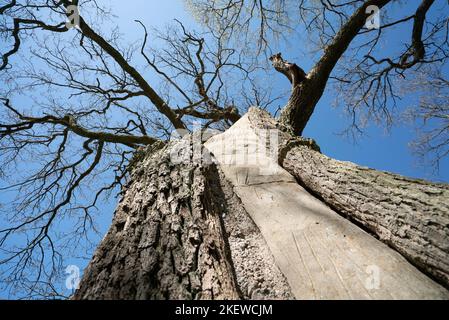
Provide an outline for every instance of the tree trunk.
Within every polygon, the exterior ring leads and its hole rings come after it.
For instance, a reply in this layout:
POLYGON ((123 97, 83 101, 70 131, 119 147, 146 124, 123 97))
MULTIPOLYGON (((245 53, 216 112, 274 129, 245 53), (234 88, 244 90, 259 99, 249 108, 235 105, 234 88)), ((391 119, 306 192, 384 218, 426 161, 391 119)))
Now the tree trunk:
POLYGON ((341 216, 351 219, 399 252, 421 270, 431 275, 441 283, 447 285, 448 261, 448 186, 413 180, 330 159, 322 155, 313 141, 293 136, 265 112, 253 108, 224 134, 210 138, 204 146, 213 153, 214 164, 208 161, 210 156, 199 142, 200 158, 196 152, 198 139, 189 135, 178 142, 171 142, 159 151, 141 150, 132 166, 132 173, 114 217, 111 228, 99 246, 83 277, 74 299, 282 299, 399 298, 449 298, 449 292, 412 266, 399 254, 341 216), (377 264, 384 272, 381 288, 372 289, 364 287, 365 268, 377 264), (252 159, 264 160, 269 172, 257 165, 239 164, 234 161, 242 152, 246 162, 252 159), (267 132, 259 129, 279 129, 277 143, 266 143, 263 136, 267 132), (259 152, 266 148, 279 154, 274 160, 259 152), (232 146, 232 138, 246 138, 242 146, 232 146), (295 178, 309 191, 299 186, 295 178), (241 129, 251 129, 243 134, 241 129), (185 161, 179 161, 179 153, 185 161))
MULTIPOLYGON (((337 212, 356 223, 399 252, 421 270, 434 278, 449 289, 449 185, 408 178, 399 175, 358 166, 350 162, 345 162, 332 159, 322 154, 312 140, 300 138, 292 138, 288 133, 282 133, 278 163, 297 179, 299 183, 337 212)), ((253 111, 250 117, 254 128, 279 128, 278 124, 270 119, 269 115, 253 111)))
POLYGON ((79 288, 72 299, 270 299, 292 299, 289 285, 271 257, 265 241, 227 182, 214 164, 200 165, 193 159, 191 135, 176 143, 171 143, 157 152, 150 149, 138 151, 132 164, 131 178, 124 187, 121 200, 116 210, 110 230, 102 241, 85 271, 79 288), (173 154, 179 152, 184 161, 171 161, 173 154))
POLYGON ((221 218, 223 210, 211 184, 216 178, 216 167, 200 167, 190 164, 173 165, 170 161, 169 146, 155 153, 145 156, 142 162, 135 164, 131 179, 125 187, 122 199, 118 207, 110 230, 100 245, 86 271, 82 282, 74 298, 79 299, 91 298, 96 299, 237 299, 241 297, 236 282, 233 267, 230 263, 229 254, 221 218))
POLYGON ((335 210, 358 224, 375 235, 382 241, 398 251, 419 268, 436 279, 449 288, 449 185, 432 183, 421 180, 410 179, 399 175, 379 171, 359 166, 349 162, 336 161, 304 147, 297 147, 287 153, 282 163, 283 167, 299 180, 304 186, 335 210))

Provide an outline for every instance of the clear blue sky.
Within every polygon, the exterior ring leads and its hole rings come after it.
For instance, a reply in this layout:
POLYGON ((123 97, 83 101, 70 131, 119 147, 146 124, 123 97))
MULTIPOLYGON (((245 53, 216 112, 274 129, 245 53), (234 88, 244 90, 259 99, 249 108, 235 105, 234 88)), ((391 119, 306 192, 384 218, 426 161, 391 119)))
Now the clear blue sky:
MULTIPOLYGON (((351 161, 364 166, 397 173, 407 176, 434 180, 435 181, 449 182, 449 159, 444 159, 441 164, 440 171, 436 174, 431 168, 417 164, 417 159, 411 152, 407 144, 416 136, 413 126, 400 125, 393 128, 390 132, 386 132, 384 127, 372 125, 368 127, 366 136, 359 139, 356 144, 336 134, 346 128, 348 121, 343 114, 342 108, 332 108, 334 98, 332 90, 327 90, 317 107, 314 115, 305 131, 304 135, 315 139, 321 147, 324 154, 340 160, 351 161)), ((140 19, 148 26, 159 27, 171 22, 176 18, 187 25, 194 25, 193 20, 186 11, 181 0, 156 1, 152 0, 134 0, 126 2, 115 0, 109 0, 113 13, 117 15, 116 23, 125 39, 130 42, 141 39, 141 30, 133 20, 140 19)), ((294 45, 288 47, 281 43, 277 51, 281 51, 287 59, 298 59, 297 63, 307 70, 314 63, 304 50, 297 50, 294 45)), ((114 208, 116 203, 109 203, 99 208, 99 215, 101 231, 105 233, 108 229, 114 208)), ((67 257, 65 265, 76 264, 83 268, 87 261, 74 257, 67 257)), ((276 87, 280 92, 290 85, 280 74, 276 81, 276 87)), ((401 103, 406 106, 412 103, 413 97, 404 99, 401 103)), ((105 25, 103 26, 94 26, 97 30, 115 27, 117 25, 105 25)), ((398 46, 394 37, 388 45, 398 46)), ((0 291, 0 298, 6 298, 8 293, 0 291)), ((148 78, 150 83, 156 79, 148 78)), ((90 256, 93 252, 89 252, 86 256, 90 256)), ((62 283, 57 287, 64 287, 62 283)), ((5 197, 1 193, 0 197, 5 197)))

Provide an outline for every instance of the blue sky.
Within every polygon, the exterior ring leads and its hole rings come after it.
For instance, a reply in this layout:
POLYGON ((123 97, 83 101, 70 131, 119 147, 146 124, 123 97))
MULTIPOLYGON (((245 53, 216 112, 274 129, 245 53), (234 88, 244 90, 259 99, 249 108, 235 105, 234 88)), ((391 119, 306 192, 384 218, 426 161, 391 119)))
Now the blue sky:
MULTIPOLYGON (((304 133, 305 136, 313 138, 318 142, 324 154, 337 159, 354 162, 361 165, 381 170, 393 172, 412 177, 421 178, 444 182, 449 182, 449 159, 445 159, 441 162, 439 172, 435 172, 427 166, 419 164, 417 157, 413 155, 408 145, 415 136, 414 126, 402 124, 394 127, 388 133, 383 126, 370 125, 366 131, 366 135, 357 140, 357 144, 336 134, 347 128, 348 120, 343 113, 341 107, 333 107, 334 93, 329 88, 320 101, 313 116, 304 133)), ((182 0, 151 1, 145 0, 134 0, 126 2, 115 0, 109 1, 112 11, 117 17, 112 24, 92 26, 97 30, 119 27, 124 39, 129 42, 141 39, 142 33, 140 28, 133 20, 138 19, 148 26, 159 27, 172 22, 175 18, 190 26, 195 26, 194 22, 185 8, 182 0)), ((295 61, 307 71, 313 65, 316 59, 305 50, 279 43, 277 50, 283 53, 285 58, 295 61)), ((110 202, 100 207, 98 217, 100 232, 105 233, 108 229, 116 202, 110 202)), ((278 74, 275 79, 275 90, 284 91, 289 85, 288 81, 278 74)), ((66 257, 65 265, 76 264, 82 269, 88 261, 73 257, 66 257)), ((406 107, 414 102, 414 97, 406 97, 401 102, 402 106, 406 107)), ((387 45, 394 48, 398 46, 397 37, 389 38, 387 45)), ((9 293, 0 291, 0 298, 6 298, 9 293)), ((156 79, 149 78, 149 83, 156 82, 156 79)), ((6 196, 3 192, 0 196, 4 200, 6 196)), ((63 288, 63 283, 56 285, 63 288)), ((288 97, 282 100, 284 104, 288 97)), ((93 253, 89 251, 88 256, 93 253)))
MULTIPOLYGON (((439 173, 428 166, 420 163, 408 145, 416 135, 415 128, 411 125, 400 124, 394 127, 390 132, 386 132, 385 127, 381 125, 370 125, 363 136, 355 142, 339 135, 348 126, 348 121, 341 108, 333 106, 335 96, 330 87, 328 87, 303 135, 316 139, 325 154, 336 159, 354 162, 361 165, 401 174, 407 176, 445 182, 449 182, 449 159, 445 159, 441 162, 439 173)), ((113 12, 117 14, 120 30, 126 35, 125 39, 131 41, 140 39, 141 34, 134 21, 136 17, 149 26, 159 27, 172 22, 175 18, 190 26, 197 26, 185 8, 182 0, 153 1, 133 0, 133 5, 124 5, 122 1, 114 0, 110 1, 113 12)), ((313 66, 316 58, 309 54, 303 48, 299 49, 293 45, 286 45, 282 42, 273 50, 282 52, 283 56, 296 62, 306 70, 313 66)), ((395 35, 387 40, 384 46, 396 48, 400 45, 398 39, 409 38, 411 25, 407 25, 404 29, 397 31, 395 35)), ((275 86, 281 93, 290 84, 279 74, 275 86)), ((403 99, 400 104, 405 108, 414 102, 414 96, 408 96, 403 99)), ((404 6, 401 10, 415 10, 413 6, 404 6)))

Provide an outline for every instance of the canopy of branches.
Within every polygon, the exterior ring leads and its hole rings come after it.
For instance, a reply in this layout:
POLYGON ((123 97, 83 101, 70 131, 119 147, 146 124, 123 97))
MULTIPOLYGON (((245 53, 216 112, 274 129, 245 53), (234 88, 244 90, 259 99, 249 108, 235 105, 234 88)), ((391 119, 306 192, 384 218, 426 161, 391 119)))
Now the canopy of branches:
POLYGON ((69 244, 84 243, 95 228, 94 212, 104 196, 116 193, 126 179, 128 166, 136 149, 168 140, 174 130, 182 134, 200 126, 224 130, 237 121, 249 106, 255 105, 280 114, 284 124, 298 134, 302 133, 324 91, 330 89, 351 116, 353 131, 359 132, 367 122, 378 121, 390 126, 395 122, 394 112, 401 97, 408 94, 417 94, 421 98, 405 112, 409 117, 423 120, 427 125, 414 145, 421 154, 433 153, 435 162, 449 154, 449 82, 447 78, 448 39, 449 35, 448 5, 445 1, 331 0, 318 1, 260 0, 186 0, 185 4, 198 23, 195 31, 178 19, 166 28, 145 25, 139 20, 135 20, 135 32, 140 34, 138 42, 130 43, 120 35, 119 27, 101 28, 115 22, 106 0, 0 0, 1 57, 0 62, 0 179, 0 214, 11 223, 0 230, 1 263, 7 266, 1 277, 8 286, 24 290, 33 296, 47 294, 59 296, 51 281, 62 274, 63 255, 69 244), (315 65, 303 72, 300 61, 285 61, 279 53, 270 60, 279 44, 287 42, 299 53, 304 52, 313 57, 315 65), (265 79, 277 71, 283 73, 293 85, 282 92, 275 91, 265 79), (368 8, 379 8, 382 19, 379 27, 367 28, 367 22, 376 11, 368 8), (383 47, 387 39, 399 42, 393 49, 383 47), (290 97, 286 107, 277 105, 282 97, 290 97), (398 38, 397 28, 409 30, 398 38), (304 42, 292 42, 300 33, 304 42))

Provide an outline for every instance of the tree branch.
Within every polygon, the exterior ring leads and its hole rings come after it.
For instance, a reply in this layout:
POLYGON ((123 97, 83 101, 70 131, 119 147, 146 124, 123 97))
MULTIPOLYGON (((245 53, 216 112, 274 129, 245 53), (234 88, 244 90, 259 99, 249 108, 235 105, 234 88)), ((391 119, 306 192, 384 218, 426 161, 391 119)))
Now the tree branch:
POLYGON ((92 40, 110 55, 120 66, 127 73, 136 81, 145 93, 145 94, 161 113, 166 116, 176 129, 187 129, 186 125, 178 118, 174 112, 160 96, 154 90, 136 69, 130 65, 117 49, 116 49, 111 45, 102 37, 91 29, 82 17, 80 19, 80 28, 84 36, 85 36, 92 40))
POLYGON ((369 6, 374 5, 381 8, 391 1, 389 0, 369 0, 359 7, 334 37, 332 41, 324 50, 324 54, 308 74, 306 79, 302 82, 300 86, 293 87, 293 91, 288 104, 284 109, 281 115, 281 122, 292 129, 295 134, 301 135, 314 110, 315 107, 323 93, 331 73, 337 63, 350 44, 365 24, 367 16, 366 9, 369 6))
POLYGON ((269 58, 272 63, 273 67, 279 72, 283 74, 288 78, 292 85, 292 89, 302 83, 306 78, 306 74, 303 69, 298 66, 294 63, 289 63, 291 62, 286 61, 282 58, 281 53, 277 53, 269 58))
POLYGON ((73 116, 67 115, 62 118, 60 118, 50 115, 42 117, 31 117, 23 115, 10 105, 10 101, 7 99, 3 99, 5 106, 19 117, 23 122, 12 124, 0 124, 0 137, 12 134, 21 131, 31 129, 36 124, 56 124, 64 126, 74 133, 82 137, 108 142, 123 144, 129 147, 136 148, 136 145, 149 145, 157 142, 160 140, 147 136, 123 135, 101 132, 90 131, 76 123, 76 121, 73 116))

